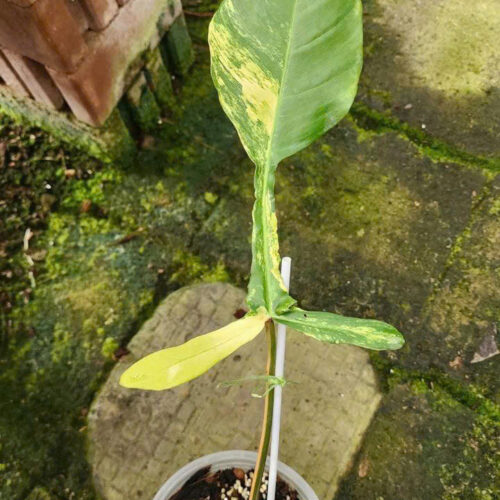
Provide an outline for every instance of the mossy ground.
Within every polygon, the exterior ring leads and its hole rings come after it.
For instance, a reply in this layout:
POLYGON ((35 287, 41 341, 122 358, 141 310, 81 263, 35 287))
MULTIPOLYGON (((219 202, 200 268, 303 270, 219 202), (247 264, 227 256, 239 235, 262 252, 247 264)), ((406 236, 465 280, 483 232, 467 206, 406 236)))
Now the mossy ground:
MULTIPOLYGON (((152 133, 134 166, 102 165, 35 130, 15 128, 5 121, 1 138, 11 170, 1 170, 6 192, 18 191, 2 205, 2 276, 2 333, 0 419, 0 499, 95 499, 85 455, 86 411, 120 350, 167 292, 199 280, 230 280, 244 287, 249 273, 253 167, 240 146, 237 135, 221 111, 210 77, 206 39, 208 18, 188 16, 196 51, 195 65, 178 90, 178 108, 152 133), (28 226, 35 233, 23 251, 23 237, 28 226)), ((387 393, 350 476, 346 479, 339 497, 354 499, 492 499, 498 497, 498 406, 498 356, 476 364, 469 363, 486 335, 496 334, 499 322, 498 203, 497 160, 475 156, 476 151, 490 153, 482 146, 469 152, 453 142, 449 144, 361 103, 332 133, 279 167, 277 203, 283 253, 294 258, 292 292, 307 307, 383 319, 396 325, 406 334, 407 344, 401 352, 373 357, 387 393)), ((187 7, 205 12, 217 7, 213 1, 187 7)))
POLYGON ((367 498, 382 499, 429 499, 440 498, 446 500, 464 499, 491 500, 498 497, 498 445, 499 417, 498 408, 487 402, 482 406, 472 408, 454 397, 437 382, 430 382, 417 377, 404 384, 400 378, 390 379, 391 389, 369 431, 352 474, 343 484, 337 499, 367 498))
POLYGON ((445 2, 401 0, 365 0, 363 4, 365 29, 365 60, 359 99, 380 111, 389 111, 411 126, 462 150, 478 155, 498 159, 500 153, 499 144, 500 124, 497 111, 500 105, 500 89, 497 70, 500 58, 497 48, 500 25, 495 0, 481 0, 476 3, 465 3, 460 0, 449 0, 445 2))

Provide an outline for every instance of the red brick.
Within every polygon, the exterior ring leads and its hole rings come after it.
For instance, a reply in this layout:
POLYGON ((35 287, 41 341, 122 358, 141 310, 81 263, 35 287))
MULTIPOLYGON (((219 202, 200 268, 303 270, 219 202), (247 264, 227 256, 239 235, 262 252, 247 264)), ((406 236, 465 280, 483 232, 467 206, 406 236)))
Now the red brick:
POLYGON ((73 17, 68 7, 68 0, 37 0, 30 4, 30 0, 6 0, 0 0, 0 46, 4 47, 59 71, 73 72, 86 53, 87 47, 81 33, 77 22, 73 17))
MULTIPOLYGON (((113 22, 102 32, 89 32, 86 37, 89 48, 89 54, 75 73, 67 74, 51 70, 50 73, 76 117, 85 122, 94 125, 102 124, 117 103, 143 63, 141 57, 147 50, 156 47, 163 34, 173 22, 169 0, 133 0, 122 7, 113 22)), ((180 6, 180 0, 175 0, 176 3, 180 6)))
POLYGON ((97 31, 102 30, 107 27, 112 20, 116 15, 118 11, 118 6, 115 0, 80 0, 81 5, 86 12, 88 17, 90 29, 97 31))
POLYGON ((78 0, 70 0, 67 5, 73 17, 77 23, 80 29, 80 32, 83 33, 87 31, 90 27, 88 18, 86 12, 78 0))
POLYGON ((22 7, 28 7, 30 6, 38 0, 6 0, 9 1, 9 2, 22 7))
POLYGON ((27 58, 18 55, 5 49, 3 50, 4 55, 21 79, 35 100, 56 109, 60 109, 65 104, 62 96, 44 67, 40 64, 27 58))

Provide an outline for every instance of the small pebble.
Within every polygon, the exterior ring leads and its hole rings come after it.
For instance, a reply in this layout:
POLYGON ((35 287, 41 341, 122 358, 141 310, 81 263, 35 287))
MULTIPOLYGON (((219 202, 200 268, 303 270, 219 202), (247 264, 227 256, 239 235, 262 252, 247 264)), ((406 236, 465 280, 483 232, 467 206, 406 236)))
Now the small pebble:
POLYGON ((242 468, 234 468, 233 471, 234 474, 238 480, 244 480, 246 477, 246 475, 242 468))

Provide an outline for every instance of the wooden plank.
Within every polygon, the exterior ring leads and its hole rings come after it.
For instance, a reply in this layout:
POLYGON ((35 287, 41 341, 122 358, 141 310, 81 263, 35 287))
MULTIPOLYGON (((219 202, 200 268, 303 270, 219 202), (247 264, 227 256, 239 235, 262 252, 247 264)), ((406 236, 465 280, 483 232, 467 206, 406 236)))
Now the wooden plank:
POLYGON ((133 0, 124 5, 115 19, 103 32, 88 32, 86 39, 89 46, 89 54, 75 73, 67 74, 50 70, 51 75, 73 112, 80 120, 93 125, 99 125, 104 122, 143 65, 142 57, 147 51, 156 47, 164 33, 174 21, 171 11, 181 12, 180 0, 133 0), (173 4, 178 4, 177 9, 172 9, 173 4))
POLYGON ((10 64, 1 51, 0 52, 0 75, 5 83, 12 91, 16 95, 26 97, 30 96, 29 92, 15 71, 10 64))
POLYGON ((90 29, 97 31, 100 31, 107 27, 116 15, 118 11, 118 6, 115 0, 80 0, 80 2, 87 15, 89 23, 90 29))
POLYGON ((14 52, 27 57, 59 71, 74 71, 86 53, 87 47, 78 24, 68 7, 68 0, 38 0, 27 7, 22 7, 9 0, 0 0, 0 45, 14 52))
POLYGON ((19 76, 35 100, 55 109, 60 109, 64 104, 64 100, 61 93, 55 85, 50 76, 42 65, 34 61, 16 54, 4 48, 3 54, 19 76))

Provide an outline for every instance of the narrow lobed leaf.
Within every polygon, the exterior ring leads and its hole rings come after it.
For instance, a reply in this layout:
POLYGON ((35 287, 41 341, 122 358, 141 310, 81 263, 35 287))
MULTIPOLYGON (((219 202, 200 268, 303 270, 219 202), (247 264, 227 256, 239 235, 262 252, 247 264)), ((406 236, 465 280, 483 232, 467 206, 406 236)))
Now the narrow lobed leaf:
POLYGON ((213 332, 196 337, 179 346, 160 350, 145 357, 134 364, 123 373, 120 379, 120 383, 123 387, 159 391, 175 387, 201 375, 217 363, 231 354, 240 347, 254 339, 262 330, 266 322, 269 318, 267 314, 260 312, 245 317, 213 332))
POLYGON ((379 321, 347 317, 327 312, 309 312, 296 307, 288 312, 274 317, 276 321, 321 341, 336 344, 350 344, 374 350, 393 350, 401 348, 404 344, 404 338, 398 330, 389 324, 379 321))

